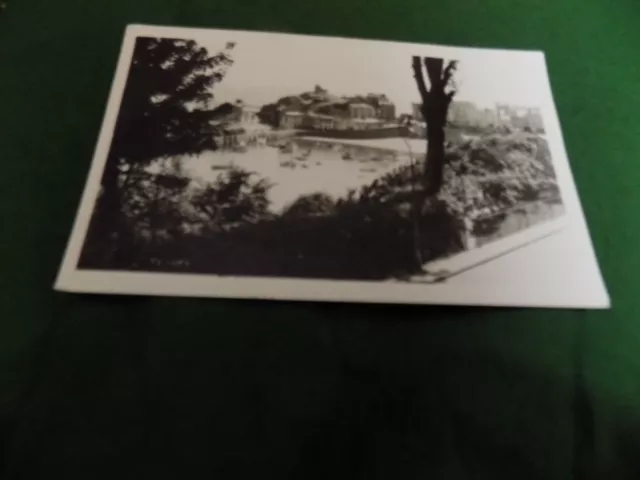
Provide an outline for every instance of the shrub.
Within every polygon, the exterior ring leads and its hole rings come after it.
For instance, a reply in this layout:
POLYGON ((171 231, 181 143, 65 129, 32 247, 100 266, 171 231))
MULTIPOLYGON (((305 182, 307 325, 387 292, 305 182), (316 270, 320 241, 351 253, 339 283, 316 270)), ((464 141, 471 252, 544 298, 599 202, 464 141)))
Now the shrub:
POLYGON ((324 193, 314 193, 312 194, 304 195, 295 200, 292 204, 287 207, 283 213, 283 217, 289 217, 298 218, 310 216, 327 215, 334 213, 335 207, 335 202, 332 197, 324 193))

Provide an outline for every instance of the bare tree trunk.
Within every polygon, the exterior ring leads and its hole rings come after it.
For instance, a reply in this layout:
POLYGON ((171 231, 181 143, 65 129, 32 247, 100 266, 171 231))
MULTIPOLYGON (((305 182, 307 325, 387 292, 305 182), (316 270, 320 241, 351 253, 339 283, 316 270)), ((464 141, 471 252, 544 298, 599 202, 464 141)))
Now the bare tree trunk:
POLYGON ((427 124, 426 140, 427 144, 427 151, 421 180, 422 188, 421 196, 416 199, 414 226, 414 242, 419 242, 414 245, 416 253, 415 257, 419 269, 422 269, 423 260, 421 248, 419 224, 425 210, 440 191, 443 185, 445 154, 445 128, 447 120, 449 106, 455 93, 455 89, 451 89, 452 76, 456 69, 456 62, 448 62, 445 68, 444 59, 414 56, 412 60, 412 67, 418 90, 422 100, 421 112, 427 124), (423 63, 430 84, 428 89, 423 68, 423 63))
POLYGON ((443 176, 445 152, 445 139, 444 124, 439 122, 430 122, 427 131, 427 142, 428 144, 423 176, 423 193, 425 198, 437 195, 442 187, 443 181, 443 176))

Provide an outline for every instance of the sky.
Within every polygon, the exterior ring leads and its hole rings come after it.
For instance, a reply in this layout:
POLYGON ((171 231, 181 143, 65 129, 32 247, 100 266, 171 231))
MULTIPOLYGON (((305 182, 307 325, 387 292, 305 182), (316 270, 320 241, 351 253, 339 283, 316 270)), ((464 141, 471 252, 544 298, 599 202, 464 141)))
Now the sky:
POLYGON ((412 102, 418 102, 419 98, 411 66, 412 55, 433 56, 459 60, 459 69, 455 76, 458 88, 456 99, 472 101, 481 107, 493 107, 498 102, 521 106, 541 106, 548 94, 544 65, 541 55, 531 52, 502 51, 445 47, 389 42, 355 40, 325 37, 297 36, 228 31, 214 31, 195 39, 213 54, 223 48, 228 40, 236 42, 232 55, 234 62, 223 81, 214 87, 215 103, 239 99, 256 106, 275 101, 282 96, 308 91, 319 85, 338 96, 371 93, 385 93, 396 105, 398 113, 410 113, 412 102))

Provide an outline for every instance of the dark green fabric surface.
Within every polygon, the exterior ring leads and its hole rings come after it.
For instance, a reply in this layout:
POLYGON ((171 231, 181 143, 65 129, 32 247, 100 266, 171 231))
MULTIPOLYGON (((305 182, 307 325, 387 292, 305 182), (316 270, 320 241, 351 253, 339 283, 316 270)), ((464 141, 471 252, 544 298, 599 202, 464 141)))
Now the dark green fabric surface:
POLYGON ((9 8, 0 15, 0 151, 1 169, 0 372, 0 478, 400 478, 503 478, 507 479, 640 478, 640 308, 638 285, 640 230, 640 115, 640 3, 636 0, 530 0, 458 0, 454 2, 415 0, 332 0, 309 2, 262 0, 227 2, 207 0, 9 0, 9 8), (545 50, 570 158, 614 308, 607 312, 299 304, 210 300, 125 298, 65 295, 51 289, 91 159, 125 24, 135 22, 271 30, 441 43, 545 50))

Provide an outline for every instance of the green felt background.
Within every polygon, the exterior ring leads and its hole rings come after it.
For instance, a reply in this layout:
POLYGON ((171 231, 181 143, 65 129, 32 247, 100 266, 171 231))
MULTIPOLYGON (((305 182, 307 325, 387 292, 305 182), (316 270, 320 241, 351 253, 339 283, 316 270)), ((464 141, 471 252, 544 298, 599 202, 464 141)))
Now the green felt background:
POLYGON ((0 478, 395 478, 503 478, 507 479, 640 478, 640 302, 637 276, 640 269, 640 60, 640 3, 636 0, 459 0, 452 2, 420 0, 328 0, 313 2, 289 0, 11 0, 0 17, 0 208, 2 221, 0 283, 0 478), (299 304, 210 300, 122 298, 59 294, 51 289, 93 152, 124 27, 131 22, 272 30, 452 44, 545 50, 569 154, 603 272, 613 299, 613 311, 601 312, 299 304))

